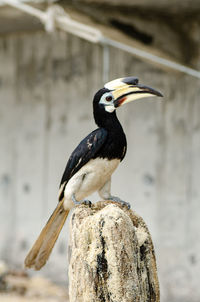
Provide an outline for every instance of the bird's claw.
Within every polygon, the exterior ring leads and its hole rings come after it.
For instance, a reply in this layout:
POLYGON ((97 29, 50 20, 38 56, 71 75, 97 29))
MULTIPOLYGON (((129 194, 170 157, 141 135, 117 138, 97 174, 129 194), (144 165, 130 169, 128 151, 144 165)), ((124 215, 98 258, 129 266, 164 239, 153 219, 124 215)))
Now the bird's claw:
POLYGON ((80 201, 76 200, 74 193, 72 196, 72 200, 75 205, 80 205, 81 204, 86 205, 90 207, 91 207, 92 203, 90 200, 84 200, 80 201))
POLYGON ((110 200, 118 203, 122 205, 122 206, 126 206, 129 210, 131 207, 130 203, 126 202, 115 196, 112 196, 108 199, 110 200))
POLYGON ((86 205, 90 207, 91 207, 92 203, 90 200, 84 200, 80 203, 86 205))
POLYGON ((131 207, 130 203, 126 202, 122 200, 118 203, 122 204, 122 206, 126 206, 128 209, 128 211, 131 207))

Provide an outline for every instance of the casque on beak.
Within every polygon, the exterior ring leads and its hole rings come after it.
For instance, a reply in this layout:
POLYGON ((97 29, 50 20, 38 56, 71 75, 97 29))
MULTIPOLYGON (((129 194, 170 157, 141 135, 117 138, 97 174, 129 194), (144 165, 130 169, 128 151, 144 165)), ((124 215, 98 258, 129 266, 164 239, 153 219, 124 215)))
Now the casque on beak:
POLYGON ((162 97, 163 95, 158 91, 150 87, 139 84, 138 83, 138 79, 134 77, 128 77, 126 78, 122 78, 109 82, 105 85, 105 88, 107 88, 111 90, 114 97, 114 104, 115 108, 135 100, 148 97, 157 96, 162 97))

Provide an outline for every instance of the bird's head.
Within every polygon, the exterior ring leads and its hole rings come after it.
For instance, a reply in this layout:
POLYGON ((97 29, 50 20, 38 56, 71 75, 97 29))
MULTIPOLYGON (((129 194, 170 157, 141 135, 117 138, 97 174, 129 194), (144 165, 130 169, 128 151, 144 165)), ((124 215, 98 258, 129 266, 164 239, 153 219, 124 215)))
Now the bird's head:
POLYGON ((101 89, 95 94, 93 103, 94 107, 94 115, 96 110, 103 115, 103 112, 112 114, 111 113, 115 112, 116 108, 117 108, 129 102, 144 98, 149 97, 155 96, 162 97, 162 94, 158 91, 150 87, 143 85, 139 84, 139 80, 134 77, 128 77, 124 78, 120 78, 107 83, 103 86, 105 87, 101 89))

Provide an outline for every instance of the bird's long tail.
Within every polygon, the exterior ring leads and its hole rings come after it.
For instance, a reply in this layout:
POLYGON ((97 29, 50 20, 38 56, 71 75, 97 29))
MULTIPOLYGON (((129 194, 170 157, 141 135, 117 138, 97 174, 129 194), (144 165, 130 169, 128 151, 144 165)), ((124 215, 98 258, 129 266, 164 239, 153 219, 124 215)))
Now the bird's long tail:
POLYGON ((25 267, 31 268, 31 267, 37 270, 41 269, 45 264, 48 259, 51 252, 53 248, 61 230, 65 222, 68 215, 69 211, 66 211, 63 206, 64 200, 63 198, 63 200, 59 202, 56 208, 50 217, 48 221, 42 230, 38 238, 34 244, 32 248, 26 257, 25 262, 25 267))

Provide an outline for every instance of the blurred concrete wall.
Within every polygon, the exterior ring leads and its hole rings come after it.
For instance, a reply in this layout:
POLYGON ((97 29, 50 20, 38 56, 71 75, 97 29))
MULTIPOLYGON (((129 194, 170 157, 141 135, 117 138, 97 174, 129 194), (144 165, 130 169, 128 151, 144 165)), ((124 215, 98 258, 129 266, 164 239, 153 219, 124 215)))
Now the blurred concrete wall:
MULTIPOLYGON (((96 127, 92 117, 92 98, 97 89, 102 87, 105 74, 103 67, 103 50, 101 46, 91 44, 72 36, 64 34, 48 35, 42 32, 38 33, 11 35, 0 38, 0 212, 0 258, 12 265, 22 267, 24 258, 56 204, 59 182, 69 155, 83 137, 96 127)), ((164 72, 121 51, 109 48, 110 57, 107 76, 109 80, 117 77, 133 75, 139 77, 141 82, 159 89, 165 96, 164 101, 154 99, 135 102, 119 109, 118 114, 127 135, 128 145, 127 156, 113 177, 112 192, 131 203, 133 209, 143 216, 149 226, 155 245, 161 289, 162 302, 200 302, 199 272, 200 268, 200 180, 200 86, 198 80, 178 74, 164 72)), ((67 277, 67 226, 57 243, 49 262, 43 270, 37 274, 48 274, 56 280, 66 281, 67 277)), ((93 196, 93 200, 97 200, 98 196, 93 196)))

